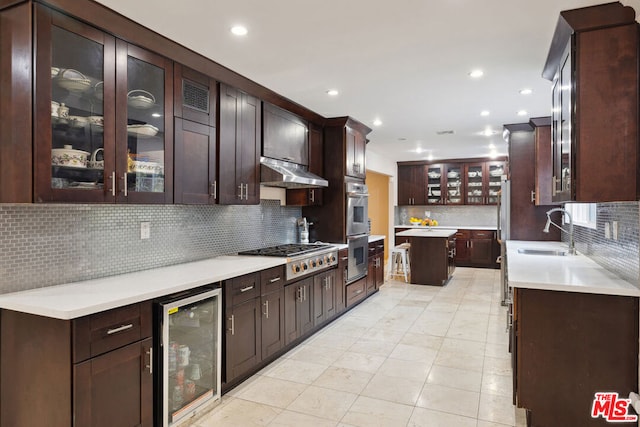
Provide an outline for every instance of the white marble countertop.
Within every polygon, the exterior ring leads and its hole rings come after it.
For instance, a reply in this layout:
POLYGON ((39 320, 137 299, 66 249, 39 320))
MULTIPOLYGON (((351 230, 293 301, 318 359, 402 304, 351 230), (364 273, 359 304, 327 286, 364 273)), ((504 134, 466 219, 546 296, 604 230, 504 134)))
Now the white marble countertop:
POLYGON ((567 249, 567 245, 560 242, 522 241, 511 241, 506 241, 508 278, 510 287, 573 292, 630 296, 640 297, 640 289, 605 269, 586 256, 579 254, 574 256, 570 255, 560 256, 521 254, 518 249, 525 248, 545 250, 567 249))
MULTIPOLYGON (((437 229, 448 229, 471 230, 490 230, 494 231, 497 230, 497 225, 493 225, 481 226, 474 226, 452 225, 453 226, 445 225, 440 225, 430 228, 437 229)), ((394 228, 408 228, 425 229, 425 226, 417 225, 395 225, 394 228)))
POLYGON ((383 240, 387 237, 384 235, 369 235, 368 242, 370 243, 375 242, 381 240, 383 240))
POLYGON ((72 319, 110 309, 163 296, 257 271, 285 264, 286 257, 236 256, 222 256, 205 260, 108 277, 0 295, 0 308, 7 309, 65 320, 72 319))
POLYGON ((457 229, 433 228, 429 229, 424 227, 420 227, 420 229, 415 229, 407 230, 396 233, 396 236, 407 237, 416 237, 439 238, 447 238, 453 235, 457 232, 457 229))

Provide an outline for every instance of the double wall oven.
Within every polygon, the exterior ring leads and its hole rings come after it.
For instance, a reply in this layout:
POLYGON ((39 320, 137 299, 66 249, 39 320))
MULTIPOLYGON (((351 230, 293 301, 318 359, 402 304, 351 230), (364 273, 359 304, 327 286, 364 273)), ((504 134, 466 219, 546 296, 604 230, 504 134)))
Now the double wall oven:
POLYGON ((345 183, 346 189, 346 234, 348 249, 347 282, 352 282, 366 276, 368 268, 368 199, 369 195, 367 185, 359 181, 348 181, 345 183))

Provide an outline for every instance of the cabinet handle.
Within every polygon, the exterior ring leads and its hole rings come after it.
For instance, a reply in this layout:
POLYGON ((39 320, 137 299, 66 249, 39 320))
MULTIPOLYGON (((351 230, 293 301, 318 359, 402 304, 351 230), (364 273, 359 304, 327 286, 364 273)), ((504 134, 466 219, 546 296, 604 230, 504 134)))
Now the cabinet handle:
POLYGON ((239 194, 238 197, 240 200, 243 200, 243 185, 242 183, 238 186, 239 190, 239 194))
POLYGON ((269 302, 267 299, 264 304, 265 308, 265 312, 263 313, 268 320, 269 316, 269 302))
POLYGON ((296 292, 297 294, 297 298, 298 302, 302 302, 303 301, 302 296, 302 287, 299 287, 296 292))
POLYGON ((363 291, 364 290, 360 289, 356 291, 355 294, 356 295, 358 295, 362 293, 363 291))
POLYGON ((306 301, 307 299, 306 285, 302 287, 303 293, 303 301, 306 301))
POLYGON ((124 193, 124 197, 128 197, 128 193, 127 178, 127 172, 123 173, 123 189, 120 191, 124 193))
POLYGON ((111 193, 114 198, 116 195, 116 174, 114 170, 111 174, 111 193))
POLYGON ((473 248, 473 241, 472 240, 468 242, 470 242, 470 248, 473 248))
POLYGON ((277 276, 279 277, 276 277, 272 279, 269 280, 270 283, 274 283, 282 279, 280 278, 282 277, 277 276))
POLYGON ((217 181, 214 180, 214 181, 210 183, 210 196, 214 199, 218 198, 217 197, 217 181))
POLYGON ((248 200, 248 187, 249 187, 248 183, 243 185, 245 186, 245 200, 248 200))
POLYGON ((243 287, 245 288, 240 289, 240 293, 243 293, 251 290, 254 289, 255 285, 250 285, 252 286, 243 287))
POLYGON ((348 261, 348 257, 341 257, 341 260, 344 261, 348 261))
POLYGON ((149 355, 149 363, 144 367, 149 369, 149 374, 153 374, 153 347, 150 347, 148 351, 146 352, 145 353, 149 355))
POLYGON ((133 328, 134 325, 132 324, 126 324, 128 325, 123 325, 119 327, 111 329, 110 328, 107 332, 107 335, 111 335, 117 333, 133 328))
POLYGON ((235 335, 235 323, 234 319, 235 315, 231 315, 231 318, 230 316, 229 320, 231 324, 231 328, 230 329, 231 335, 235 335))
POLYGON ((315 203, 315 190, 311 189, 310 192, 310 201, 312 204, 315 203))
POLYGON ((535 190, 532 190, 531 193, 531 202, 534 203, 535 201, 535 190))

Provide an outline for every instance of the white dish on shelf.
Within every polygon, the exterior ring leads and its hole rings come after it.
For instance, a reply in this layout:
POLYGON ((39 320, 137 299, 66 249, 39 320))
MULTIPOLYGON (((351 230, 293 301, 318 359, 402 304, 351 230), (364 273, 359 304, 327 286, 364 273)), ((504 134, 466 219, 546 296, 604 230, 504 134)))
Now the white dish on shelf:
POLYGON ((436 172, 428 172, 428 177, 432 179, 437 179, 441 177, 441 174, 436 172))
POLYGON ((150 108, 155 105, 156 101, 154 95, 147 91, 139 89, 135 89, 128 92, 127 97, 127 104, 132 107, 138 109, 146 109, 150 108))
POLYGON ((447 173, 447 177, 451 179, 457 178, 459 177, 459 173, 458 172, 454 172, 452 171, 447 173))
POLYGON ((142 125, 128 125, 127 128, 128 133, 135 136, 143 138, 149 138, 155 136, 159 131, 159 129, 152 125, 148 124, 142 125))
POLYGON ((490 176, 496 177, 497 176, 501 176, 503 173, 503 169, 496 169, 489 172, 490 176))
POLYGON ((52 154, 52 165, 56 166, 60 166, 82 168, 86 168, 88 160, 89 153, 85 151, 73 149, 72 145, 64 145, 64 148, 55 148, 51 150, 52 154))
POLYGON ((453 203, 459 203, 461 200, 461 198, 450 198, 450 202, 453 203))
POLYGON ((57 82, 58 86, 71 92, 84 92, 91 87, 91 80, 85 77, 83 74, 76 70, 72 69, 64 69, 57 74, 55 78, 57 82))

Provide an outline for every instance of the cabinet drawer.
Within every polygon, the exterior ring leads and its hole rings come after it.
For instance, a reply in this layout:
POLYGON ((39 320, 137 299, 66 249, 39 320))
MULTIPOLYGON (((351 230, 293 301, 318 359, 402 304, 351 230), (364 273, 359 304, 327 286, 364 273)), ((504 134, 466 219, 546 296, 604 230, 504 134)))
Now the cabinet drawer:
POLYGON ((225 284, 224 291, 226 294, 225 300, 228 307, 237 305, 259 296, 260 294, 260 273, 253 273, 238 277, 237 277, 227 281, 225 284))
POLYGON ((345 294, 346 301, 346 305, 349 306, 362 299, 366 296, 366 277, 357 281, 346 286, 346 296, 345 294))
POLYGON ((152 336, 152 302, 147 301, 86 316, 73 321, 73 328, 74 362, 79 362, 140 340, 144 338, 152 336))
POLYGON ((260 271, 261 292, 260 290, 261 295, 265 295, 271 292, 279 290, 283 288, 285 280, 285 275, 284 266, 280 266, 260 271))
POLYGON ((375 254, 379 254, 384 253, 384 242, 383 240, 381 241, 375 242, 375 254))
POLYGON ((467 239, 471 238, 471 231, 469 230, 458 230, 455 235, 456 238, 459 239, 467 239))
POLYGON ((494 237, 494 231, 484 230, 472 230, 471 233, 471 237, 475 239, 493 239, 494 237))

